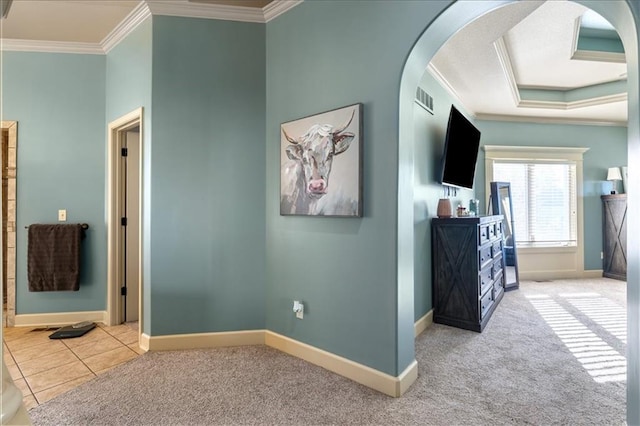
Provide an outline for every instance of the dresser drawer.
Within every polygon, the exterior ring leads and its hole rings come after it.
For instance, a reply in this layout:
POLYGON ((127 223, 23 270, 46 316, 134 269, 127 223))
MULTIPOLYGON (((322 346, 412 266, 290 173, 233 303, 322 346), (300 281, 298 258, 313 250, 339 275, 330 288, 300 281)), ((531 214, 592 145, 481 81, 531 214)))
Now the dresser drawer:
POLYGON ((492 246, 488 245, 488 246, 481 248, 478 253, 479 259, 478 258, 479 263, 481 269, 482 268, 489 262, 493 260, 492 246))
POLYGON ((479 225, 478 240, 478 245, 481 246, 490 241, 490 237, 489 230, 492 225, 482 224, 483 225, 479 225))
POLYGON ((492 277, 496 277, 501 273, 503 268, 502 265, 502 259, 497 259, 492 265, 492 277))
POLYGON ((503 273, 499 273, 494 279, 493 284, 495 297, 497 297, 504 289, 504 275, 503 273))
POLYGON ((492 247, 492 257, 495 258, 502 254, 502 240, 495 242, 492 247))
POLYGON ((498 223, 497 222, 489 224, 488 228, 489 232, 489 240, 491 241, 495 239, 496 237, 496 227, 498 223))
POLYGON ((479 287, 478 287, 480 295, 484 294, 487 290, 487 289, 492 287, 493 281, 493 265, 488 265, 483 269, 482 269, 479 276, 478 283, 479 287))
POLYGON ((495 236, 500 239, 502 239, 503 233, 503 223, 504 222, 500 221, 496 223, 496 229, 495 236))
POLYGON ((492 305, 494 301, 494 292, 489 290, 486 294, 481 297, 479 304, 480 304, 479 309, 480 307, 480 318, 482 319, 488 310, 492 305))

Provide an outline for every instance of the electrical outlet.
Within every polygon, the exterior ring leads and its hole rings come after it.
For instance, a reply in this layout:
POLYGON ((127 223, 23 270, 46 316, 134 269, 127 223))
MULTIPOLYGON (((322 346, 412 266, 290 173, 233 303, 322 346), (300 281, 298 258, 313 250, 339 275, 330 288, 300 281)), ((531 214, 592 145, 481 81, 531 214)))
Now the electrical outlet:
POLYGON ((304 304, 298 301, 294 301, 293 307, 293 311, 298 319, 303 319, 304 315, 304 304))
POLYGON ((65 209, 62 209, 58 210, 58 221, 66 221, 66 211, 65 209))
POLYGON ((604 257, 602 250, 600 255, 601 259, 601 260, 605 258, 604 257))

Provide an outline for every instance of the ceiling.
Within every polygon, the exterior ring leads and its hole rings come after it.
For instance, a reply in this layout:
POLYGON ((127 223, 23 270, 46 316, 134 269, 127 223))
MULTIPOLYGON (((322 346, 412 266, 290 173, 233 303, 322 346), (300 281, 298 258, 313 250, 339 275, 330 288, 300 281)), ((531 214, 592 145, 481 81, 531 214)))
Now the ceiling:
POLYGON ((568 1, 524 1, 511 4, 479 18, 457 33, 440 49, 427 69, 478 119, 613 124, 626 125, 627 112, 626 64, 620 40, 616 32, 603 18, 579 4, 568 1))
MULTIPOLYGON (((585 7, 569 1, 547 1, 529 0, 511 4, 479 18, 457 33, 441 48, 428 67, 428 71, 438 80, 478 119, 609 124, 625 125, 627 120, 626 65, 619 38, 603 19, 585 7)), ((97 52, 109 51, 104 42, 143 6, 147 7, 151 14, 206 17, 267 22, 271 11, 280 8, 287 10, 301 1, 265 0, 149 0, 143 1, 113 0, 13 0, 6 19, 0 20, 3 50, 16 50, 15 46, 31 46, 36 43, 55 48, 67 44, 97 46, 97 52)))

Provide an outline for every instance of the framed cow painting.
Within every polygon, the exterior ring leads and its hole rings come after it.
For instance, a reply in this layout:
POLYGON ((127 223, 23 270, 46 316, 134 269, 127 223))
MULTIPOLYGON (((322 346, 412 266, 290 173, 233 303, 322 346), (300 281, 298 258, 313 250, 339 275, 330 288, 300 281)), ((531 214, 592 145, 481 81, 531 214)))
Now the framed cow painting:
POLYGON ((281 124, 281 162, 280 211, 281 215, 328 216, 341 217, 362 217, 362 104, 359 103, 281 124))

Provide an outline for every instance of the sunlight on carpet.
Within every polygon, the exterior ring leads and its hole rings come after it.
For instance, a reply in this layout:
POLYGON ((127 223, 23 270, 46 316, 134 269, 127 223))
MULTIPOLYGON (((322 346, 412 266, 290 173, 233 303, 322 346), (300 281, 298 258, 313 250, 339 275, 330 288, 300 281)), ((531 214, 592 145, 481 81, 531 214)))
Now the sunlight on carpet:
POLYGON ((625 309, 615 304, 608 299, 596 294, 594 297, 568 297, 568 301, 575 307, 586 315, 597 324, 602 327, 615 337, 626 344, 627 342, 627 322, 625 309))
MULTIPOLYGON (((626 358, 613 348, 593 330, 589 328, 588 323, 583 322, 550 296, 542 294, 536 294, 527 296, 530 302, 542 317, 595 381, 600 383, 616 381, 625 381, 627 368, 626 358)), ((624 309, 596 293, 573 293, 559 295, 561 301, 568 303, 612 336, 626 343, 626 315, 624 309)))

